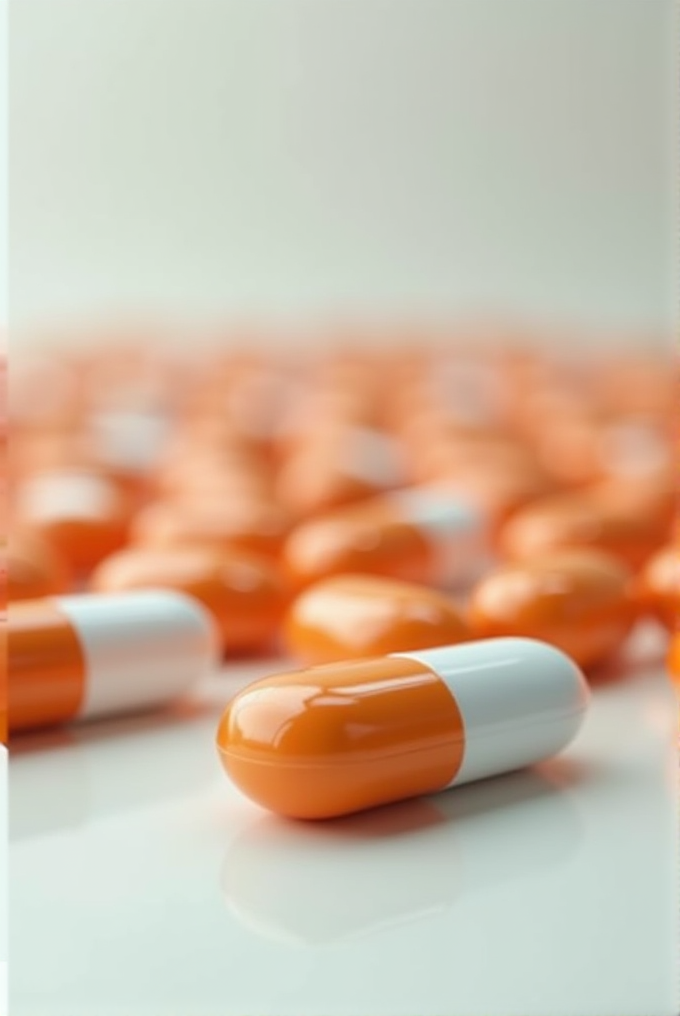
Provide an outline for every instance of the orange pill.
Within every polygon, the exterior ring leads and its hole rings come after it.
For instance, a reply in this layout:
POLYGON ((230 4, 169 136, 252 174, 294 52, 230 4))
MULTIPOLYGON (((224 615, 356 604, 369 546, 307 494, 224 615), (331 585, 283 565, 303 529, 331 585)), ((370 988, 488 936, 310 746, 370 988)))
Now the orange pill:
POLYGON ((669 631, 675 630, 680 620, 680 546, 676 544, 669 544, 656 553, 647 563, 639 578, 638 591, 643 608, 658 619, 669 631))
POLYGON ((499 538, 499 548, 503 555, 514 560, 524 560, 549 551, 580 547, 598 549, 612 554, 636 570, 664 542, 666 535, 656 519, 636 511, 627 511, 625 506, 604 505, 584 496, 569 496, 563 495, 539 500, 518 512, 504 525, 499 538))
POLYGON ((298 447, 281 467, 276 487, 277 498, 294 514, 303 517, 321 513, 343 505, 362 500, 398 485, 403 479, 403 471, 396 444, 384 434, 371 428, 349 427, 338 427, 313 436, 298 447))
POLYGON ((137 514, 131 527, 132 542, 147 546, 166 547, 182 545, 194 545, 242 550, 277 558, 291 527, 291 521, 287 512, 275 504, 261 500, 246 497, 242 499, 213 498, 209 500, 158 501, 150 504, 137 514))
POLYGON ((230 654, 262 648, 273 641, 288 603, 287 589, 271 560, 242 552, 196 547, 159 548, 129 548, 114 555, 103 562, 91 576, 92 591, 111 593, 148 589, 166 589, 186 593, 201 602, 214 618, 220 633, 224 649, 230 654))
POLYGON ((102 560, 125 544, 128 533, 130 510, 129 504, 116 486, 105 477, 93 472, 54 471, 38 474, 25 481, 18 490, 14 508, 18 524, 28 526, 55 548, 75 573, 87 573, 102 560))
POLYGON ((644 476, 634 478, 624 477, 608 478, 587 488, 585 492, 588 499, 610 511, 628 513, 644 517, 661 534, 670 532, 676 512, 676 504, 677 498, 675 469, 664 468, 652 471, 644 476))
POLYGON ((468 620, 474 637, 521 636, 542 640, 562 649, 581 665, 586 666, 600 662, 617 649, 629 632, 638 614, 632 593, 632 574, 616 558, 596 550, 565 550, 543 555, 534 559, 501 567, 481 580, 471 594, 468 613, 468 620))
POLYGON ((439 491, 426 492, 413 489, 393 493, 335 511, 300 524, 291 533, 283 548, 283 566, 295 586, 302 587, 326 577, 348 573, 373 575, 446 587, 456 586, 467 581, 479 566, 485 554, 487 531, 483 513, 466 501, 439 491))
POLYGON ((13 532, 7 552, 7 579, 9 600, 13 602, 64 593, 71 587, 72 578, 67 563, 53 546, 37 533, 25 532, 13 532))
POLYGON ((289 652, 302 661, 313 664, 380 655, 461 642, 469 638, 469 632, 458 608, 451 599, 427 587, 408 583, 362 575, 343 575, 325 580, 310 587, 297 598, 290 608, 284 628, 284 641, 289 652))

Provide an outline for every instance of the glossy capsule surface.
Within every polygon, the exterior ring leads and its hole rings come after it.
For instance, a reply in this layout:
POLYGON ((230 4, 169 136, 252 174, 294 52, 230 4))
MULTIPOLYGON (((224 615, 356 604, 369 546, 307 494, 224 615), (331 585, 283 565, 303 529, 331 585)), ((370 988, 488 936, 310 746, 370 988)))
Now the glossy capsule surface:
POLYGON ((93 574, 90 585, 93 591, 110 593, 144 589, 173 589, 195 598, 211 613, 219 630, 224 650, 229 653, 256 649, 272 642, 288 603, 287 589, 277 569, 270 559, 241 551, 230 551, 207 547, 179 547, 160 548, 129 548, 105 560, 93 574))
POLYGON ((471 592, 467 618, 474 637, 485 638, 514 635, 540 639, 560 648, 584 667, 601 661, 616 650, 630 631, 637 614, 633 593, 631 572, 615 558, 595 550, 556 552, 518 563, 502 566, 481 580, 471 592))
POLYGON ((337 660, 386 655, 391 653, 440 645, 451 645, 469 638, 469 630, 457 605, 448 597, 425 586, 360 575, 344 575, 325 580, 310 587, 299 595, 288 612, 283 630, 285 647, 295 658, 309 664, 318 664, 337 660))
POLYGON ((234 698, 220 721, 216 743, 225 771, 240 790, 260 806, 290 817, 321 820, 440 790, 532 764, 562 750, 577 733, 588 701, 588 689, 580 669, 564 654, 547 644, 527 639, 497 639, 321 666, 269 678, 251 685, 234 698))
POLYGON ((7 649, 9 733, 128 712, 141 711, 167 703, 187 690, 215 665, 216 653, 215 631, 209 615, 198 602, 180 593, 165 590, 107 595, 79 595, 27 601, 14 605, 9 612, 7 649))

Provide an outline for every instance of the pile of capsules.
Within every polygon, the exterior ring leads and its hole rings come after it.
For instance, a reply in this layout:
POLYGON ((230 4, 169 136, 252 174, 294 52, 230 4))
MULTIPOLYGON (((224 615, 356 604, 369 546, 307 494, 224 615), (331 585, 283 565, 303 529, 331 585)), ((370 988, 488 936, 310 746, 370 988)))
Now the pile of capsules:
POLYGON ((251 684, 229 703, 216 735, 222 763, 235 784, 263 806, 295 817, 324 818, 431 791, 530 763, 559 751, 577 731, 595 674, 614 659, 639 621, 648 619, 670 634, 680 598, 680 557, 674 539, 676 381, 670 357, 648 353, 550 352, 522 345, 476 348, 459 343, 263 353, 242 348, 171 354, 154 345, 117 343, 94 352, 71 349, 28 357, 13 370, 10 411, 9 520, 12 536, 6 559, 9 599, 9 734, 160 705, 184 693, 223 659, 278 654, 305 667, 251 684))

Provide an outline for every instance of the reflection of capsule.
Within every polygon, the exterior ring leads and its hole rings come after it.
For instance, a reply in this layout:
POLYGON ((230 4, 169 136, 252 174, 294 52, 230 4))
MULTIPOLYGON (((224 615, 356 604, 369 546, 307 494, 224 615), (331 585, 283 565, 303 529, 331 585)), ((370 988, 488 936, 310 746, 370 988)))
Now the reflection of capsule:
POLYGON ((16 841, 84 825, 108 816, 150 806, 156 802, 171 801, 196 794, 214 778, 211 756, 196 750, 196 725, 207 721, 183 710, 153 718, 151 728, 146 717, 130 717, 100 724, 95 733, 84 727, 44 731, 25 735, 12 747, 11 778, 10 841, 16 841))
POLYGON ((9 658, 9 725, 12 732, 156 707, 181 695, 213 666, 217 655, 216 636, 210 616, 198 602, 173 590, 103 595, 87 595, 27 601, 13 605, 9 612, 8 654, 9 658))
POLYGON ((580 838, 580 822, 567 794, 543 774, 525 771, 463 789, 458 794, 412 801, 320 825, 289 823, 269 815, 251 824, 230 845, 222 864, 221 887, 229 910, 254 933, 286 942, 325 945, 381 932, 403 923, 427 919, 452 907, 463 895, 492 890, 499 883, 534 876, 564 863, 573 853, 580 838), (502 844, 498 840, 499 814, 509 807, 513 809, 513 822, 502 821, 502 844))
POLYGON ((580 725, 590 695, 583 675, 570 658, 550 645, 527 638, 493 639, 376 658, 325 665, 256 682, 234 698, 223 715, 216 738, 222 764, 234 783, 255 802, 279 814, 308 819, 329 818, 429 793, 523 767, 556 754, 571 741, 580 725))

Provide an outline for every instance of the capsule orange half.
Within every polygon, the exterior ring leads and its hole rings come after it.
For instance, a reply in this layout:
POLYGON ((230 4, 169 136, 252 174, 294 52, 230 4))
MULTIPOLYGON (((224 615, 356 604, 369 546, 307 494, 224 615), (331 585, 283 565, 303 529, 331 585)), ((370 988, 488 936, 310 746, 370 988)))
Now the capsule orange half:
POLYGON ((629 633, 637 615, 630 571, 611 555, 589 549, 559 551, 500 567, 481 579, 472 591, 468 611, 468 620, 474 636, 481 638, 520 636, 539 639, 557 646, 572 657, 582 667, 598 663, 617 650, 629 633))
POLYGON ((627 511, 625 507, 606 506, 584 496, 557 496, 536 502, 517 512, 503 527, 499 542, 501 552, 512 560, 525 560, 541 553, 572 548, 592 548, 611 553, 632 568, 639 568, 665 540, 665 534, 659 527, 657 520, 639 512, 627 511))
POLYGON ((344 575, 323 580, 304 591, 290 607, 283 630, 286 648, 296 658, 309 664, 318 664, 337 660, 377 656, 413 649, 421 649, 441 645, 451 645, 469 638, 469 631, 456 604, 448 596, 424 586, 362 575, 344 575))

